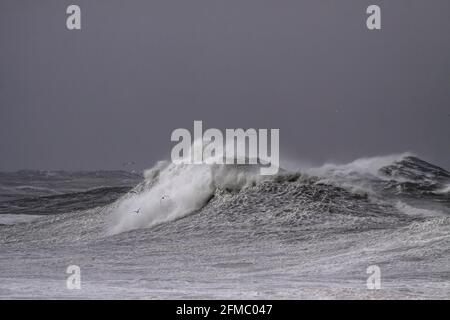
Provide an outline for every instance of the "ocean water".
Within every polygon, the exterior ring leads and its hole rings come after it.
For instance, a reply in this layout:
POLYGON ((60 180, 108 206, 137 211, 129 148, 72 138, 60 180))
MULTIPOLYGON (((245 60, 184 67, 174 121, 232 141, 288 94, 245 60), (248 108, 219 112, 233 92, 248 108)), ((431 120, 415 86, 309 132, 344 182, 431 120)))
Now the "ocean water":
POLYGON ((328 165, 291 172, 283 170, 275 177, 261 177, 257 166, 182 165, 160 162, 142 175, 120 171, 82 172, 44 172, 26 171, 0 174, 0 299, 29 298, 58 299, 62 298, 211 299, 450 299, 450 173, 413 155, 403 154, 383 157, 359 159, 344 165, 328 165), (69 274, 65 272, 70 265, 80 266, 81 274, 81 290, 68 290, 66 283, 69 274), (377 266, 380 271, 380 290, 368 290, 369 266, 377 266))

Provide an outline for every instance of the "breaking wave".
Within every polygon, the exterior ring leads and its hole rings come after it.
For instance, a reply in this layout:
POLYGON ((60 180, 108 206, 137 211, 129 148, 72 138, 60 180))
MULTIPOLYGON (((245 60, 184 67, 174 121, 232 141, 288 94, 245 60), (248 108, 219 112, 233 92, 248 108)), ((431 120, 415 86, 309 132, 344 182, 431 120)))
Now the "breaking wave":
MULTIPOLYGON (((244 165, 203 165, 175 164, 163 161, 144 173, 145 180, 130 192, 110 207, 108 219, 108 234, 115 234, 135 229, 146 228, 178 219, 201 210, 213 198, 223 197, 219 191, 233 191, 244 194, 247 188, 265 182, 274 188, 278 188, 281 181, 293 181, 297 182, 294 186, 306 195, 320 185, 325 186, 324 198, 333 192, 367 198, 367 207, 375 203, 380 204, 381 210, 386 210, 387 205, 393 211, 415 215, 422 213, 440 215, 447 211, 449 202, 446 181, 450 181, 450 174, 445 170, 430 164, 409 153, 381 157, 363 158, 344 165, 330 164, 298 172, 289 172, 282 170, 277 176, 269 177, 259 175, 258 166, 244 165), (420 202, 418 209, 414 206, 420 202)), ((310 203, 323 205, 323 199, 317 199, 313 197, 310 203)), ((351 203, 351 198, 347 203, 351 203)))
POLYGON ((241 165, 205 165, 177 164, 161 161, 153 168, 144 173, 145 181, 113 206, 111 211, 110 232, 114 234, 138 228, 144 228, 183 217, 200 209, 211 199, 217 189, 239 189, 263 180, 256 167, 241 165))
POLYGON ((384 290, 380 290, 379 298, 404 298, 407 291, 411 296, 425 298, 448 298, 448 274, 450 235, 450 173, 411 154, 400 155, 359 159, 347 164, 328 164, 318 168, 290 172, 282 169, 276 176, 261 176, 258 165, 195 165, 160 162, 139 178, 122 173, 111 178, 110 173, 73 175, 21 173, 19 178, 9 175, 8 180, 17 185, 32 185, 29 176, 38 186, 55 189, 60 193, 40 196, 34 189, 29 198, 17 193, 0 203, 0 255, 5 290, 0 290, 0 298, 9 296, 32 297, 38 292, 42 297, 71 297, 72 292, 61 289, 60 276, 51 283, 41 275, 59 274, 70 264, 80 265, 89 279, 81 292, 83 297, 141 297, 143 293, 155 298, 199 298, 253 298, 249 292, 257 292, 263 298, 348 298, 375 297, 365 288, 366 267, 375 264, 383 268, 384 290), (79 190, 85 181, 90 181, 84 191, 79 190), (244 289, 230 291, 230 287, 244 289))

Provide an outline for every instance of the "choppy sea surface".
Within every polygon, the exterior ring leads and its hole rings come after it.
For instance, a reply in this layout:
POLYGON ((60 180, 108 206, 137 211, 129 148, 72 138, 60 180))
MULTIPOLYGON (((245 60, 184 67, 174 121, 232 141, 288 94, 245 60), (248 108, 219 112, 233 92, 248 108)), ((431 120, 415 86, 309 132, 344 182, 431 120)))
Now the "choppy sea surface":
POLYGON ((29 298, 58 299, 64 298, 135 299, 235 299, 450 299, 450 173, 413 155, 403 154, 382 157, 359 159, 347 164, 328 165, 291 172, 283 170, 274 177, 260 177, 258 168, 253 166, 182 165, 160 162, 142 175, 121 171, 76 172, 50 171, 23 171, 0 174, 0 299, 29 298), (72 265, 80 267, 81 289, 67 289, 67 268, 72 265), (370 290, 367 285, 369 266, 376 266, 380 272, 380 289, 370 290))

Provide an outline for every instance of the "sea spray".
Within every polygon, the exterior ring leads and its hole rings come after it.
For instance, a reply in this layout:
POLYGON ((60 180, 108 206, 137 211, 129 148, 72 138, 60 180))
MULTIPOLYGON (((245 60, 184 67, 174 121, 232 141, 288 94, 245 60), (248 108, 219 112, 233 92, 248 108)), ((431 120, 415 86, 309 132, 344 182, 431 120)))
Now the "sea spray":
POLYGON ((211 165, 175 164, 167 162, 159 162, 155 167, 145 172, 145 181, 138 187, 136 191, 122 198, 112 207, 109 218, 109 234, 115 234, 139 228, 145 228, 180 218, 198 210, 212 197, 217 188, 230 189, 239 189, 266 178, 259 175, 259 167, 238 165, 211 165))

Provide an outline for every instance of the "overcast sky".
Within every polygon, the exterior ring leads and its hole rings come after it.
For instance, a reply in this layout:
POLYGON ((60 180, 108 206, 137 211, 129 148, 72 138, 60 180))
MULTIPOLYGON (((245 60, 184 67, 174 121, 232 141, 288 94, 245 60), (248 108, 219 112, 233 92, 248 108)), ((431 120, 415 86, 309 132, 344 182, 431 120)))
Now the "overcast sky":
POLYGON ((316 163, 328 161, 346 161, 361 157, 412 151, 430 161, 450 169, 450 0, 361 1, 349 0, 163 0, 139 1, 100 0, 94 1, 0 0, 0 170, 35 169, 117 169, 126 161, 137 161, 137 168, 150 167, 155 161, 169 157, 172 146, 170 135, 175 128, 192 128, 194 120, 203 120, 205 128, 280 128, 281 154, 316 163), (382 11, 382 31, 369 31, 366 27, 366 7, 371 4, 380 4, 382 11), (80 5, 82 12, 82 31, 66 30, 66 7, 72 3, 80 5))

